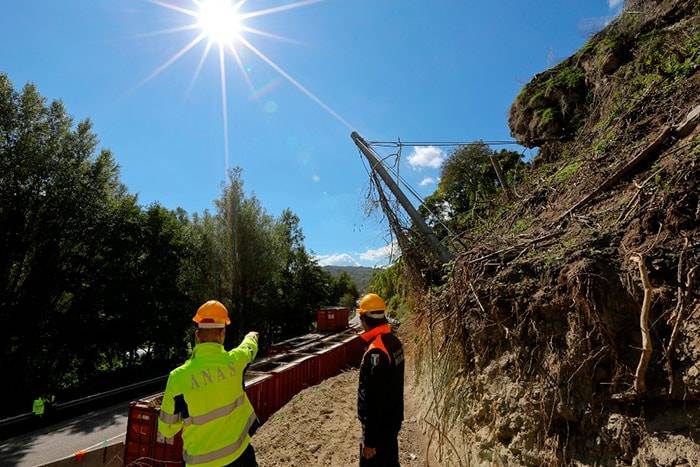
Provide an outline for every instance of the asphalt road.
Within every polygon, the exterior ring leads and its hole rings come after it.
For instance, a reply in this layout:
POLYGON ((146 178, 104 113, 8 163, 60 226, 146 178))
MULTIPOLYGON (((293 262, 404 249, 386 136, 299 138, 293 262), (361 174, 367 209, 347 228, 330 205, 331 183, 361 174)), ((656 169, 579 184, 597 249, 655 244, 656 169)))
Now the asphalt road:
POLYGON ((128 407, 132 398, 107 408, 97 410, 83 415, 79 417, 12 438, 0 441, 0 466, 34 466, 41 465, 73 454, 77 451, 92 447, 100 447, 105 441, 109 444, 115 441, 123 440, 126 431, 128 407))

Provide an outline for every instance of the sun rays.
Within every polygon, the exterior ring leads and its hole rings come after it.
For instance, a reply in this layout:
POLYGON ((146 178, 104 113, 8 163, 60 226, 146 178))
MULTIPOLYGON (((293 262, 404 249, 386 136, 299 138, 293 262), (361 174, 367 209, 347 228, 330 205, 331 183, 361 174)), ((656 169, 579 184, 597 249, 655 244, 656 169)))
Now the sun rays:
POLYGON ((193 19, 192 23, 145 34, 145 36, 177 33, 198 30, 196 37, 189 42, 159 66, 144 80, 142 84, 155 78, 195 48, 201 45, 203 50, 193 75, 189 88, 194 86, 206 61, 213 49, 218 61, 222 112, 225 168, 229 168, 229 145, 228 128, 229 122, 227 88, 226 56, 231 54, 253 95, 255 90, 240 54, 242 48, 247 49, 272 68, 281 76, 335 119, 349 129, 354 127, 322 100, 256 47, 245 36, 249 34, 295 43, 294 40, 246 25, 245 21, 252 18, 258 18, 308 6, 318 3, 324 0, 303 0, 263 9, 248 11, 242 11, 248 0, 180 0, 180 2, 159 0, 145 0, 152 4, 184 15, 193 19), (191 7, 182 6, 183 3, 191 4, 191 7))

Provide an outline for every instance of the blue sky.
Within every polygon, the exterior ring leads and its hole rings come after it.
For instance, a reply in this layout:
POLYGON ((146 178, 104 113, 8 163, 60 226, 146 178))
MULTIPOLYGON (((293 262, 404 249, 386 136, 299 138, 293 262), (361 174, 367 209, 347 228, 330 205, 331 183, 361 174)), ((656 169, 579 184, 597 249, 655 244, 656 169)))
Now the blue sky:
MULTIPOLYGON (((369 140, 436 140, 510 139, 506 112, 520 88, 534 75, 573 53, 597 29, 619 12, 621 0, 482 1, 458 0, 327 0, 299 8, 246 20, 249 26, 296 40, 298 44, 252 34, 244 36, 369 140)), ((224 179, 224 146, 218 56, 211 52, 194 86, 191 81, 207 41, 200 43, 154 79, 142 82, 159 66, 199 34, 199 29, 159 35, 145 33, 192 23, 190 17, 143 0, 7 0, 0 16, 0 72, 7 73, 17 88, 32 81, 48 99, 62 99, 76 119, 91 118, 103 147, 111 148, 121 168, 122 179, 143 205, 158 201, 169 208, 184 207, 189 213, 211 208, 224 179)), ((365 217, 364 202, 369 180, 347 128, 246 48, 238 47, 253 88, 252 92, 230 53, 226 55, 230 164, 242 167, 246 185, 275 216, 288 207, 300 215, 308 246, 324 264, 376 264, 385 262, 389 235, 380 215, 365 217)), ((404 148, 401 173, 423 196, 433 192, 443 154, 435 148, 404 148)), ((242 12, 287 5, 295 0, 247 0, 242 12)), ((197 9, 192 0, 162 0, 183 7, 197 9)))

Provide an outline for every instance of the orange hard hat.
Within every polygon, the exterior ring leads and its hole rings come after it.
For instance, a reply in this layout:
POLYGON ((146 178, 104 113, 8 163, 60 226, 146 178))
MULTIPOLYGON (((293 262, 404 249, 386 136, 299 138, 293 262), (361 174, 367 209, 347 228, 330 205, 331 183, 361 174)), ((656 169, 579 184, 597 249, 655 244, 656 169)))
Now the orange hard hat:
POLYGON ((385 307, 385 302, 380 296, 374 293, 370 293, 363 296, 359 301, 359 305, 357 309, 358 313, 362 316, 368 316, 368 317, 380 319, 384 317, 385 307))
POLYGON ((197 323, 199 328, 222 328, 231 323, 226 307, 221 302, 214 300, 210 300, 200 306, 192 320, 197 323))

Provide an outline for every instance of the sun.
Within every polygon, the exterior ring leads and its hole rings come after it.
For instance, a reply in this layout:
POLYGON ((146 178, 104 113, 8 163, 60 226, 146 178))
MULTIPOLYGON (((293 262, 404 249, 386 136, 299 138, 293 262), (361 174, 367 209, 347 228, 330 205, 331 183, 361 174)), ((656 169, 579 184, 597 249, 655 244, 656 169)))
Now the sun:
POLYGON ((229 0, 202 0, 199 4, 199 9, 197 12, 197 25, 210 41, 219 44, 229 44, 237 40, 242 32, 243 20, 238 10, 238 4, 234 4, 229 0))
POLYGON ((259 18, 308 6, 322 2, 324 0, 301 0, 284 3, 266 8, 254 10, 245 9, 248 0, 143 0, 149 3, 165 9, 177 12, 189 18, 192 22, 145 34, 153 35, 197 32, 194 38, 154 70, 141 84, 148 82, 167 69, 200 44, 204 44, 202 53, 193 75, 190 88, 194 85, 211 51, 217 58, 219 71, 224 148, 224 164, 227 172, 229 165, 228 117, 227 78, 226 56, 232 56, 239 68, 253 96, 256 92, 244 61, 240 51, 247 51, 268 65, 291 84, 348 129, 353 130, 353 126, 328 105, 266 55, 251 42, 250 35, 288 42, 295 42, 285 37, 252 27, 246 23, 249 19, 259 18))

